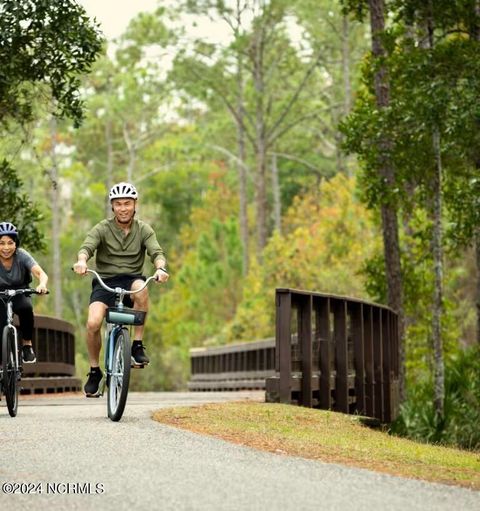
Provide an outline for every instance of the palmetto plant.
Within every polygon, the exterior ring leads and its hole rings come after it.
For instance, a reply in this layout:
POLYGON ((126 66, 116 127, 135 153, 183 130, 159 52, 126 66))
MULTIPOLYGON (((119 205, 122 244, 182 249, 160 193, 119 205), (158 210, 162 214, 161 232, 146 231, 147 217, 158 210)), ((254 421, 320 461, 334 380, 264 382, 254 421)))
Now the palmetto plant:
POLYGON ((465 350, 460 350, 446 361, 445 384, 445 408, 443 416, 436 415, 433 403, 433 384, 431 380, 425 380, 408 388, 408 400, 402 405, 400 416, 392 426, 391 433, 430 443, 438 443, 455 446, 471 450, 480 450, 480 349, 477 345, 465 350))

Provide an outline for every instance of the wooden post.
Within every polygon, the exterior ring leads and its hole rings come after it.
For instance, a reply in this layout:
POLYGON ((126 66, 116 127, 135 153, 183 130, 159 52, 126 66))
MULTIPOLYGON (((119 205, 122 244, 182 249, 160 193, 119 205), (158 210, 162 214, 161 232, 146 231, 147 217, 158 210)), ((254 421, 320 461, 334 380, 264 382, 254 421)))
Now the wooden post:
POLYGON ((335 350, 336 383, 335 400, 335 410, 345 413, 349 413, 348 392, 348 353, 347 330, 347 304, 345 300, 334 300, 334 328, 335 350))
POLYGON ((382 341, 383 335, 383 329, 382 325, 383 321, 382 312, 382 308, 375 308, 374 311, 373 334, 374 346, 374 366, 375 388, 375 417, 383 422, 384 418, 383 386, 383 373, 382 369, 383 359, 382 341))
POLYGON ((319 368, 320 372, 319 387, 319 406, 323 409, 331 409, 332 404, 330 379, 331 377, 331 354, 330 347, 331 343, 330 312, 330 299, 326 297, 317 297, 314 301, 315 305, 316 323, 316 334, 319 344, 319 368))
POLYGON ((390 323, 390 311, 382 311, 383 320, 382 323, 382 347, 383 359, 382 368, 383 386, 383 422, 391 422, 391 346, 390 323))
POLYGON ((291 403, 291 294, 289 290, 278 289, 276 295, 276 346, 278 357, 280 379, 279 386, 279 398, 281 403, 291 403))
POLYGON ((301 405, 308 407, 312 407, 312 327, 312 297, 310 293, 309 295, 299 296, 298 302, 298 342, 301 347, 302 353, 301 367, 302 369, 302 378, 301 405))
POLYGON ((364 321, 363 304, 359 303, 352 303, 351 308, 351 317, 354 357, 355 379, 355 391, 356 401, 354 411, 361 415, 365 415, 366 411, 365 402, 365 377, 364 354, 364 321))
POLYGON ((365 375, 365 401, 366 415, 369 417, 375 417, 375 385, 373 356, 373 310, 372 306, 368 305, 364 307, 364 353, 365 375))

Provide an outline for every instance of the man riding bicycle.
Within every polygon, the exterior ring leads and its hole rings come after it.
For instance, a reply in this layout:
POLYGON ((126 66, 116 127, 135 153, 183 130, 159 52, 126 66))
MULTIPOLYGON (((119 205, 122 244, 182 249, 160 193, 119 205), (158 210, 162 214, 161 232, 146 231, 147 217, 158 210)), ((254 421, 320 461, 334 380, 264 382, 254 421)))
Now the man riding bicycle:
MULTIPOLYGON (((144 222, 135 218, 138 193, 135 187, 129 183, 122 182, 113 186, 108 194, 114 217, 100 222, 89 231, 78 253, 78 259, 74 266, 74 272, 85 276, 87 269, 87 261, 95 255, 97 272, 103 277, 106 284, 112 288, 119 287, 129 290, 139 289, 146 279, 142 274, 146 251, 155 267, 155 280, 160 283, 169 280, 165 268, 166 260, 152 227, 144 222)), ((93 279, 87 323, 87 346, 90 365, 89 377, 84 388, 87 397, 98 397, 100 393, 100 383, 104 375, 99 366, 99 357, 101 346, 101 327, 108 306, 114 306, 115 296, 102 288, 98 281, 93 279)), ((134 367, 145 367, 149 362, 143 343, 144 325, 136 325, 134 329, 134 339, 132 345, 132 363, 134 367)), ((148 311, 148 292, 146 288, 130 298, 126 295, 124 304, 137 310, 148 311)))

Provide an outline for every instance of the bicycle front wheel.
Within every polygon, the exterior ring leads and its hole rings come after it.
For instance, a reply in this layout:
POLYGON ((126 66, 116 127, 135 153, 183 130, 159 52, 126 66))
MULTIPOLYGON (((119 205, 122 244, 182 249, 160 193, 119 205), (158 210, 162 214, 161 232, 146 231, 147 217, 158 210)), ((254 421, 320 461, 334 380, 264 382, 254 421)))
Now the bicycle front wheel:
POLYGON ((2 337, 2 364, 3 368, 2 379, 2 385, 6 400, 8 410, 11 417, 15 417, 17 415, 18 405, 18 399, 19 387, 17 377, 18 372, 17 363, 17 359, 15 351, 16 347, 14 330, 11 327, 5 326, 2 337))
POLYGON ((109 379, 108 396, 108 417, 113 421, 119 421, 123 414, 125 407, 127 398, 130 375, 131 357, 131 348, 130 337, 127 329, 122 328, 116 336, 112 355, 112 371, 109 379))

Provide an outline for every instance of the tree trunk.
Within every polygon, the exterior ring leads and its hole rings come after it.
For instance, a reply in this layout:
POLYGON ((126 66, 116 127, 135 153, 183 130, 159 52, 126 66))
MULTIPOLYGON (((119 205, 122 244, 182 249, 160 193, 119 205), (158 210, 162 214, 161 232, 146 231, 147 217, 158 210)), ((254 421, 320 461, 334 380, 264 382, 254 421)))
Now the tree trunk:
POLYGON ((476 279, 477 277, 476 288, 476 300, 477 322, 477 332, 476 330, 477 343, 480 344, 480 229, 477 227, 475 234, 475 244, 476 266, 477 272, 476 279))
POLYGON ((267 226, 266 222, 267 212, 266 179, 266 153, 267 147, 263 99, 264 101, 264 90, 263 47, 264 43, 261 31, 261 26, 256 31, 254 38, 254 59, 253 75, 256 98, 255 127, 255 135, 256 173, 255 186, 257 234, 257 254, 259 261, 261 258, 261 254, 266 244, 267 238, 267 226))
POLYGON ((240 209, 239 213, 240 227, 240 231, 243 250, 243 274, 244 276, 248 274, 249 266, 249 240, 248 217, 247 177, 247 174, 245 166, 246 155, 245 144, 245 137, 242 126, 237 124, 237 139, 239 160, 244 164, 238 164, 239 186, 239 205, 240 209))
MULTIPOLYGON (((350 113, 351 107, 351 89, 350 66, 349 28, 348 16, 343 16, 342 21, 342 65, 344 90, 343 97, 343 114, 345 118, 350 113)), ((340 134, 337 140, 337 163, 339 171, 344 172, 349 178, 351 175, 350 169, 347 164, 344 152, 341 148, 341 145, 343 141, 343 136, 340 134)))
MULTIPOLYGON (((244 121, 245 117, 244 92, 243 61, 240 51, 237 55, 237 86, 238 90, 237 105, 237 109, 238 119, 236 119, 238 152, 239 164, 237 164, 239 181, 239 205, 240 209, 239 214, 240 232, 243 251, 242 263, 242 271, 244 276, 248 275, 249 265, 249 240, 248 217, 248 206, 246 161, 246 149, 244 121)), ((239 3, 237 0, 237 32, 241 24, 239 3)))
POLYGON ((343 71, 344 93, 344 115, 346 116, 350 113, 351 107, 351 89, 350 66, 349 28, 349 24, 347 16, 343 16, 342 31, 342 67, 343 71))
POLYGON ((135 167, 136 159, 136 145, 132 140, 130 135, 128 131, 128 127, 126 123, 124 123, 123 128, 124 139, 126 144, 129 157, 127 169, 127 182, 132 182, 135 167))
POLYGON ((438 128, 435 128, 433 135, 433 144, 435 156, 435 168, 433 184, 434 208, 433 250, 434 264, 434 299, 432 319, 432 329, 434 353, 434 403, 436 414, 443 417, 444 411, 444 401, 445 395, 444 372, 443 345, 441 324, 443 309, 443 268, 442 225, 442 166, 440 150, 440 137, 438 128))
MULTIPOLYGON (((434 291, 432 313, 432 332, 434 363, 434 406, 437 416, 444 417, 445 383, 442 330, 443 302, 443 244, 442 221, 442 167, 440 137, 439 127, 435 124, 433 128, 432 141, 435 163, 432 186, 433 198, 433 226, 432 241, 434 276, 434 291)), ((426 49, 430 51, 434 49, 434 25, 433 18, 430 14, 426 21, 426 49)), ((429 0, 429 12, 433 13, 433 1, 429 0)))
POLYGON ((277 163, 277 157, 276 153, 272 153, 272 183, 274 219, 274 227, 281 235, 281 197, 279 179, 277 163))
MULTIPOLYGON (((388 297, 388 305, 398 313, 399 344, 399 363, 400 397, 401 402, 405 399, 405 347, 404 343, 405 329, 405 318, 403 306, 403 286, 401 272, 400 252, 397 211, 396 206, 383 199, 381 208, 382 226, 388 297)), ((385 10, 384 0, 369 0, 370 19, 372 38, 372 52, 374 57, 378 59, 384 56, 385 52, 381 38, 385 28, 384 14, 385 10)), ((390 141, 385 138, 380 143, 380 158, 378 172, 383 182, 389 189, 393 187, 395 182, 395 172, 388 153, 390 141)), ((375 73, 374 80, 376 102, 379 109, 388 108, 390 91, 385 67, 381 65, 375 73)))
POLYGON ((480 0, 475 0, 474 9, 474 16, 475 22, 473 25, 471 35, 472 38, 477 41, 480 41, 480 27, 479 23, 480 17, 480 0))
MULTIPOLYGON (((477 331, 476 333, 477 341, 480 345, 480 227, 475 228, 475 240, 474 242, 476 257, 477 281, 476 286, 476 299, 477 321, 477 331)), ((480 42, 480 28, 479 24, 480 18, 480 0, 475 0, 474 11, 476 22, 474 26, 473 37, 476 41, 480 42)), ((474 163, 477 173, 480 173, 480 150, 478 147, 474 163)), ((480 129, 480 123, 477 124, 477 129, 480 129)))
POLYGON ((257 173, 255 183, 256 181, 256 200, 257 222, 257 241, 258 259, 261 260, 261 255, 267 241, 267 226, 266 222, 267 210, 266 183, 266 150, 263 139, 260 136, 257 141, 258 145, 258 150, 256 156, 256 165, 257 173))
MULTIPOLYGON (((107 118, 105 126, 105 138, 107 150, 106 181, 107 193, 113 185, 113 150, 112 133, 111 120, 107 118)), ((105 204, 105 216, 108 217, 111 213, 111 205, 109 199, 108 201, 108 195, 105 204)))
POLYGON ((50 176, 51 182, 52 229, 52 276, 54 296, 54 312, 55 316, 61 318, 63 314, 62 276, 62 266, 60 240, 61 228, 60 192, 58 165, 56 152, 57 142, 57 125, 55 117, 52 117, 51 124, 51 161, 52 163, 50 176))

